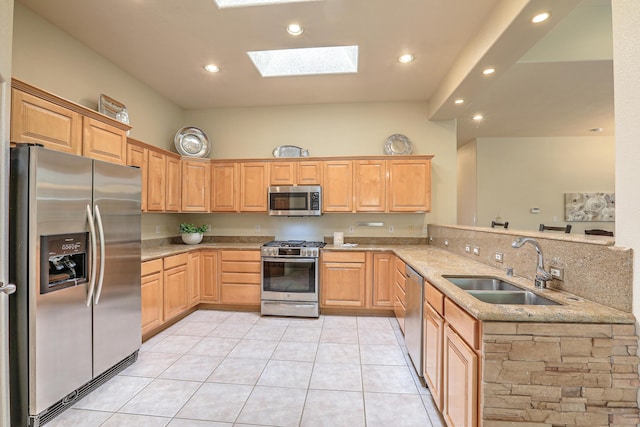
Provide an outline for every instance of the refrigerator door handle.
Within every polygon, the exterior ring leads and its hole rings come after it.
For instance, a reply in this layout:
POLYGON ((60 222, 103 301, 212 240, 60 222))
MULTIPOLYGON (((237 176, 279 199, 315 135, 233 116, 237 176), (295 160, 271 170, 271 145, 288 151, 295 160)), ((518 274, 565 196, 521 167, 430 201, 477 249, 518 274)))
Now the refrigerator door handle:
POLYGON ((87 297, 86 305, 90 307, 96 282, 97 258, 97 239, 92 210, 90 205, 87 205, 87 209, 88 223, 90 232, 91 244, 91 265, 90 280, 87 297))
POLYGON ((97 204, 95 206, 95 216, 97 221, 100 245, 100 261, 99 274, 97 283, 97 287, 94 304, 98 305, 101 294, 104 280, 105 258, 106 260, 105 246, 104 231, 103 224, 99 208, 97 204))

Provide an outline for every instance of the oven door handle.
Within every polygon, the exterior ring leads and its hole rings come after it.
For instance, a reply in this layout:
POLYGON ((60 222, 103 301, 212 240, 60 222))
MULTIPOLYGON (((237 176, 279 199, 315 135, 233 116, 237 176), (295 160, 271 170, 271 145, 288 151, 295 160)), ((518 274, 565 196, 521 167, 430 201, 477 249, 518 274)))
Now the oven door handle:
POLYGON ((262 260, 264 262, 283 262, 300 263, 317 262, 318 258, 310 258, 290 257, 292 258, 286 257, 263 257, 262 260))

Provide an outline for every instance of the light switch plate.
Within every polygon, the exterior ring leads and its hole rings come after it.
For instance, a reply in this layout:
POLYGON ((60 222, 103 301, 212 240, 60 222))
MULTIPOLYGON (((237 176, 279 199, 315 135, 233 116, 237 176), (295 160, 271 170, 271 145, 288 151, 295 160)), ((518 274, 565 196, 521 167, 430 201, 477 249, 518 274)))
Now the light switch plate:
POLYGON ((471 253, 471 245, 469 244, 465 244, 465 252, 467 253, 471 253))
POLYGON ((474 246, 473 249, 473 254, 477 256, 479 256, 480 248, 476 246, 474 246))

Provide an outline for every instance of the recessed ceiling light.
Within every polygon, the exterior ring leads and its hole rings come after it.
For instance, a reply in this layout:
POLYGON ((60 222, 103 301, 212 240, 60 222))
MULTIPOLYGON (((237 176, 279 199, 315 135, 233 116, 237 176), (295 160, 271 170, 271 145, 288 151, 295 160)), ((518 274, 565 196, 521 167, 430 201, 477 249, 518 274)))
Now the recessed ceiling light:
POLYGON ((302 26, 294 23, 295 24, 288 24, 286 28, 288 33, 292 35, 297 36, 302 34, 304 30, 302 26))
POLYGON ((544 12, 537 14, 532 18, 531 22, 534 23, 540 23, 545 21, 550 17, 551 13, 549 12, 544 12))
POLYGON ((222 8, 245 7, 252 6, 266 5, 284 3, 306 2, 311 1, 319 1, 317 0, 214 0, 218 7, 222 8))
POLYGON ((458 98, 460 99, 457 99, 453 102, 458 105, 459 105, 464 103, 464 99, 458 98))
POLYGON ((482 71, 482 73, 485 75, 490 75, 494 73, 495 72, 495 68, 487 68, 482 71))
POLYGON ((216 73, 220 71, 219 67, 217 65, 213 64, 208 64, 204 66, 204 69, 208 72, 212 73, 216 73))
POLYGON ((480 121, 484 118, 483 117, 481 114, 478 114, 474 115, 472 119, 475 121, 480 121))
POLYGON ((247 52, 257 69, 263 77, 292 76, 308 75, 358 73, 358 46, 337 46, 335 47, 321 47, 247 52))
POLYGON ((409 63, 413 61, 414 60, 414 56, 411 54, 402 54, 398 59, 399 62, 404 63, 409 63))

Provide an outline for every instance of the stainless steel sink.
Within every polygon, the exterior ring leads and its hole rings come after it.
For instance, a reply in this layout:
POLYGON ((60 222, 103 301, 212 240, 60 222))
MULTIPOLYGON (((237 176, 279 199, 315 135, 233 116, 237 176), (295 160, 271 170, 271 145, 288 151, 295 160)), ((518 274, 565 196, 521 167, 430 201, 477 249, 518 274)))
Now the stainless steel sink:
POLYGON ((468 291, 469 294, 482 301, 493 304, 527 305, 560 305, 560 304, 547 298, 538 295, 532 292, 523 290, 517 291, 468 291))
POLYGON ((504 281, 498 278, 493 277, 473 276, 475 277, 457 276, 442 276, 457 286, 464 290, 469 291, 521 291, 524 290, 510 283, 504 281))
POLYGON ((481 301, 493 304, 526 305, 559 305, 561 304, 514 285, 499 278, 486 276, 442 276, 481 301))

